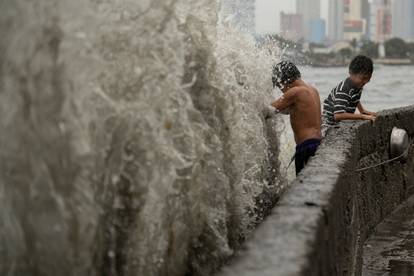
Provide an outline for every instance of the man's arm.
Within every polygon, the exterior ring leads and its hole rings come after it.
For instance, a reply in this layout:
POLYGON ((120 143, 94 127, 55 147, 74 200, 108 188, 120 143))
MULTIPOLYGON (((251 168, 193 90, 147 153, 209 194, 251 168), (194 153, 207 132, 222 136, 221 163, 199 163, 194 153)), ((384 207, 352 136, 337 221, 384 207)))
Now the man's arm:
POLYGON ((366 114, 361 113, 361 114, 348 113, 347 111, 347 107, 349 106, 352 99, 348 92, 349 91, 344 90, 342 91, 338 91, 335 98, 334 107, 334 117, 335 121, 350 120, 374 120, 375 118, 374 116, 366 114))
POLYGON ((336 121, 349 120, 375 120, 375 116, 372 115, 362 114, 344 113, 346 112, 342 113, 338 113, 334 114, 334 117, 336 121))
POLYGON ((262 111, 264 118, 267 119, 271 118, 274 114, 279 113, 285 114, 286 115, 290 114, 290 108, 294 103, 296 95, 298 91, 298 89, 296 88, 292 88, 276 100, 272 102, 270 106, 265 107, 262 111))
POLYGON ((372 112, 368 111, 364 108, 360 102, 359 102, 357 107, 360 113, 363 114, 375 116, 377 116, 377 113, 376 112, 372 112))
POLYGON ((278 110, 281 111, 285 110, 287 108, 291 107, 294 103, 298 92, 298 88, 295 87, 286 92, 280 97, 276 100, 271 103, 272 106, 278 110))

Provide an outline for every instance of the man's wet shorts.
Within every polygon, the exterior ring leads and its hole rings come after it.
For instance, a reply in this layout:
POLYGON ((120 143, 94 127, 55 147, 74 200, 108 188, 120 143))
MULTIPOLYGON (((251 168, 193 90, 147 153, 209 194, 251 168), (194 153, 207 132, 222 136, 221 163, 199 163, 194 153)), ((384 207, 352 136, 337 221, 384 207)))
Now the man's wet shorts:
POLYGON ((308 161, 311 156, 314 156, 317 149, 321 142, 321 140, 319 139, 310 139, 306 140, 302 143, 296 146, 295 158, 296 176, 302 170, 308 161))

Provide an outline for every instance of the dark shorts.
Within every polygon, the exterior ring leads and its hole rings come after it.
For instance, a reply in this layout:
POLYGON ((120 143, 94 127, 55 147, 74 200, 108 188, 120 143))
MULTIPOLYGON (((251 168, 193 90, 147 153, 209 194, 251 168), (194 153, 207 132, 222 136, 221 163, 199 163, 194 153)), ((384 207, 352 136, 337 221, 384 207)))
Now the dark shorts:
POLYGON ((308 161, 311 156, 314 156, 317 149, 321 142, 321 140, 319 139, 310 139, 306 140, 302 143, 296 146, 295 159, 296 176, 302 170, 308 161))

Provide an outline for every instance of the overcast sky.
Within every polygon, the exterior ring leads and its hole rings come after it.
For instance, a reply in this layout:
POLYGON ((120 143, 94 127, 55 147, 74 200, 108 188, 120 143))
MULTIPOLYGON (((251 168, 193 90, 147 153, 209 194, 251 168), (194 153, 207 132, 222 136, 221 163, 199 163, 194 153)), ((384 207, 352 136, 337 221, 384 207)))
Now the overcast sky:
MULTIPOLYGON (((292 13, 296 11, 295 4, 296 0, 256 0, 256 31, 261 34, 278 32, 279 30, 280 21, 279 16, 281 11, 288 12, 292 13)), ((327 20, 327 4, 328 0, 321 0, 321 15, 323 19, 327 20)))

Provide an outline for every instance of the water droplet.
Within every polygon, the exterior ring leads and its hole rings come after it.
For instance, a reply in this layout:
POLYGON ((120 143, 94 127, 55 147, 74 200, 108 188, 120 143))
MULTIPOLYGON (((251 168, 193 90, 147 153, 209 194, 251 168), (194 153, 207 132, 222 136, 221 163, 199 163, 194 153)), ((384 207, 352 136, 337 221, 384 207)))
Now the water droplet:
POLYGON ((112 180, 112 184, 115 185, 118 183, 119 179, 119 175, 112 175, 111 180, 112 180))
POLYGON ((142 74, 142 69, 138 66, 137 65, 134 69, 134 73, 139 76, 142 74))
POLYGON ((112 251, 108 251, 108 254, 107 254, 109 258, 114 258, 115 256, 115 252, 111 250, 112 251))
POLYGON ((62 231, 62 228, 59 224, 55 224, 53 228, 55 230, 53 231, 60 232, 62 231))
POLYGON ((86 33, 82 32, 77 32, 76 31, 75 36, 80 39, 85 39, 87 37, 86 33))

